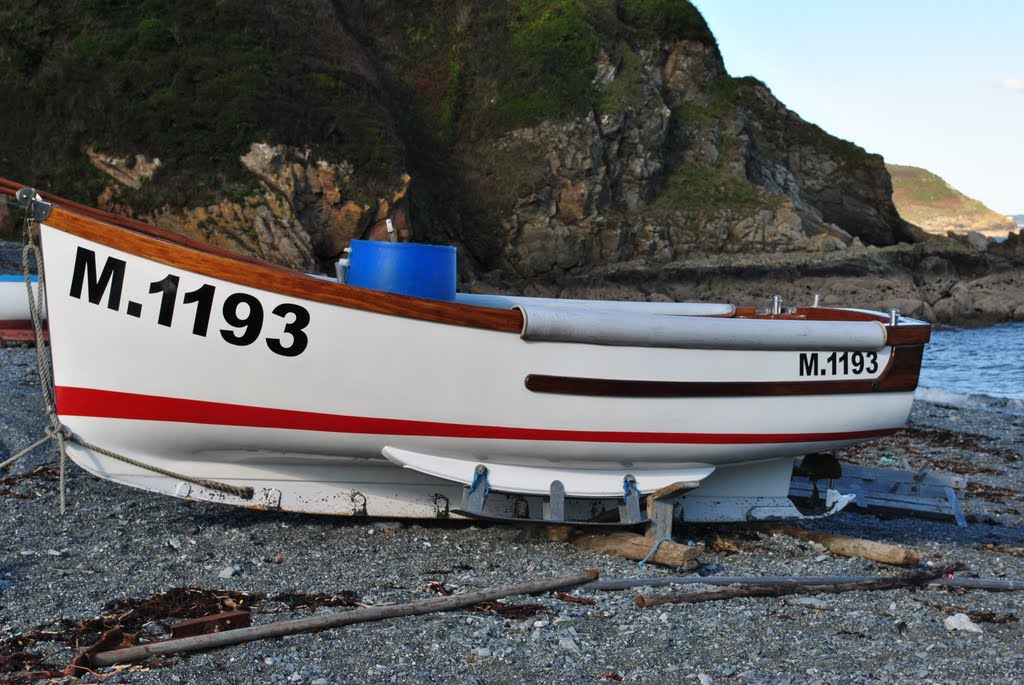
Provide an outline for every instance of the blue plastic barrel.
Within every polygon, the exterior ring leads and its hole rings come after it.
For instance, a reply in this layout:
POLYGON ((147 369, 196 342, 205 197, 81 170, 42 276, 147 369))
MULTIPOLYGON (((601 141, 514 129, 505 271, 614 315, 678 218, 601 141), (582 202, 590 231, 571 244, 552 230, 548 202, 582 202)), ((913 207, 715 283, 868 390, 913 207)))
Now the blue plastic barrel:
POLYGON ((456 293, 456 251, 455 247, 424 244, 361 240, 351 240, 346 282, 350 285, 425 298, 453 301, 456 293))

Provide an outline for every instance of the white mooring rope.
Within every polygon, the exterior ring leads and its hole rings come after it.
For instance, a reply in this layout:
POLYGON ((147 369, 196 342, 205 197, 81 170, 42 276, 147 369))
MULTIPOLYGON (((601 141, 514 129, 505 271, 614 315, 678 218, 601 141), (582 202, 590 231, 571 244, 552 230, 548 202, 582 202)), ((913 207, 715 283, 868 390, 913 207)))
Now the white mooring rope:
POLYGON ((90 443, 76 435, 60 421, 56 408, 51 364, 46 352, 42 324, 42 313, 45 306, 45 275, 42 257, 34 238, 38 225, 27 211, 25 225, 25 244, 22 255, 22 263, 35 339, 37 362, 41 390, 50 425, 46 430, 45 436, 0 464, 0 471, 51 439, 56 441, 60 457, 60 514, 66 513, 66 468, 67 458, 65 442, 70 441, 92 451, 125 463, 154 473, 247 499, 252 499, 253 491, 252 487, 241 487, 210 480, 200 479, 170 471, 138 461, 90 443), (29 267, 30 256, 37 265, 39 300, 35 298, 29 267))

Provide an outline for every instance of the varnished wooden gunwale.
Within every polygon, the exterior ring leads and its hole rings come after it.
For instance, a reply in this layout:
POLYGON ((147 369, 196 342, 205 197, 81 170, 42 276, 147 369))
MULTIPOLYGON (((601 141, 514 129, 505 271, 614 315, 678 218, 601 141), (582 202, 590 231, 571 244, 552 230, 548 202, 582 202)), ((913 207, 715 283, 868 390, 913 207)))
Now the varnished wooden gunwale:
POLYGON ((246 286, 285 295, 354 309, 454 325, 517 333, 522 330, 522 314, 517 310, 499 310, 418 298, 344 285, 319 279, 288 269, 268 267, 264 262, 252 262, 187 246, 133 230, 125 230, 55 205, 45 224, 79 237, 165 265, 246 286))
POLYGON ((817 307, 796 308, 795 313, 779 314, 758 314, 754 307, 737 307, 734 316, 738 318, 746 318, 784 320, 845 321, 875 321, 885 325, 887 336, 886 341, 888 345, 907 345, 924 344, 930 341, 931 325, 924 322, 905 323, 895 326, 889 325, 889 316, 882 313, 837 308, 817 307))
MULTIPOLYGON (((464 326, 517 333, 522 330, 522 314, 517 310, 500 310, 424 299, 322 282, 298 271, 257 258, 237 253, 152 225, 74 202, 37 189, 41 198, 55 206, 46 223, 96 242, 169 265, 192 271, 199 269, 206 275, 257 288, 274 290, 288 295, 356 309, 464 326)), ((734 315, 738 318, 815 320, 820 321, 877 321, 886 325, 889 318, 885 314, 830 308, 798 308, 794 314, 773 315, 759 314, 754 307, 738 307, 734 315)), ((911 325, 887 326, 887 345, 925 344, 930 339, 931 325, 916 323, 911 325)), ((0 194, 14 196, 21 185, 0 177, 0 194)))
POLYGON ((630 398, 723 398, 771 396, 857 394, 900 392, 911 392, 917 387, 924 345, 896 346, 886 367, 877 379, 855 379, 808 381, 766 382, 700 382, 633 380, 573 377, 537 374, 526 375, 525 385, 531 392, 599 397, 630 398))

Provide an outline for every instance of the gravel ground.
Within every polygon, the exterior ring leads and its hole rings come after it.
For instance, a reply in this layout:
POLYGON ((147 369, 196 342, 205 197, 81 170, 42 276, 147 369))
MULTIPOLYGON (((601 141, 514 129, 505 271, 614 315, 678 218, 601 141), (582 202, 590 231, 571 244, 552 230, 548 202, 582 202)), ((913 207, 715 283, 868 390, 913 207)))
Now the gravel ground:
MULTIPOLYGON (((162 683, 607 683, 1024 683, 1023 594, 940 590, 894 590, 801 597, 750 599, 638 609, 632 591, 607 592, 579 589, 570 593, 585 604, 549 596, 511 598, 491 612, 467 610, 388 620, 170 658, 82 679, 87 682, 162 683), (969 615, 982 632, 948 631, 943 621, 958 612, 969 615)), ((14 659, 42 656, 26 668, 60 673, 79 649, 97 638, 100 617, 154 640, 181 617, 252 605, 254 624, 345 610, 338 605, 399 603, 436 596, 440 586, 456 593, 596 568, 604 578, 659 576, 674 572, 547 541, 543 530, 462 523, 406 523, 254 512, 151 495, 91 477, 73 465, 69 471, 67 515, 59 515, 54 449, 47 445, 15 464, 0 483, 4 543, 0 559, 0 682, 23 682, 14 659)), ((839 456, 855 463, 929 465, 958 470, 974 484, 964 505, 972 524, 962 529, 949 522, 843 513, 807 527, 913 546, 932 564, 962 563, 961 577, 1024 579, 1021 485, 1024 417, 917 403, 907 432, 839 456)), ((810 575, 894 574, 895 569, 861 559, 835 557, 816 544, 763 534, 743 525, 676 529, 676 537, 702 542, 704 569, 727 575, 805 574, 810 575)), ((0 348, 0 460, 39 438, 45 426, 32 347, 0 348)))

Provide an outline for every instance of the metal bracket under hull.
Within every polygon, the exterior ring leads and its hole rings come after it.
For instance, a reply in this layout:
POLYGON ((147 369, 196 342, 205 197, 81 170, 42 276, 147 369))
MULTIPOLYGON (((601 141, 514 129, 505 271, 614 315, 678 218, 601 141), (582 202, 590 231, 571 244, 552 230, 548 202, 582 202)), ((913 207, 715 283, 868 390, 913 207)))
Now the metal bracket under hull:
MULTIPOLYGON (((484 464, 478 464, 475 468, 472 483, 463 488, 462 506, 453 512, 477 519, 506 522, 546 524, 550 525, 569 524, 583 526, 595 525, 599 526, 626 527, 646 523, 650 520, 641 510, 640 497, 635 478, 631 475, 626 475, 623 479, 623 494, 622 501, 617 510, 618 520, 614 521, 590 518, 570 518, 566 512, 580 511, 578 506, 567 507, 567 501, 571 505, 587 498, 567 498, 565 486, 560 480, 555 480, 550 483, 547 495, 543 497, 542 518, 525 518, 505 516, 484 512, 490 490, 490 486, 488 478, 489 470, 484 464)), ((615 513, 613 509, 604 513, 615 513)))
MULTIPOLYGON (((667 487, 669 494, 659 491, 643 494, 620 475, 619 495, 597 498, 562 495, 557 486, 541 496, 492 491, 482 477, 469 502, 471 485, 430 477, 409 469, 397 469, 388 461, 353 460, 340 469, 336 464, 268 465, 231 465, 229 470, 211 468, 209 461, 190 463, 187 468, 199 476, 255 489, 257 496, 248 500, 131 466, 72 443, 67 452, 77 464, 99 477, 153 492, 244 507, 306 513, 382 517, 445 519, 455 515, 503 522, 575 525, 632 526, 648 523, 668 532, 674 522, 730 522, 806 518, 773 484, 776 479, 787 489, 792 471, 792 459, 782 459, 718 469, 712 476, 701 481, 680 481, 667 487), (767 490, 775 496, 758 496, 767 490)), ((823 516, 838 512, 851 499, 834 494, 823 516)))

